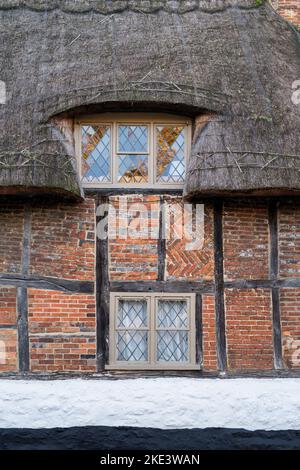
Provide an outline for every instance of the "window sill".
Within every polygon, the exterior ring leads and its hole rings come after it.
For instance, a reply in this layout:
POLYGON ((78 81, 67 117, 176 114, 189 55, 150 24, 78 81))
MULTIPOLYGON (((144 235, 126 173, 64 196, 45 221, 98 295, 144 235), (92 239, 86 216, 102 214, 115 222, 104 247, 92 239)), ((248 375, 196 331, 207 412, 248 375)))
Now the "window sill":
POLYGON ((201 367, 200 364, 187 364, 179 366, 180 365, 172 365, 170 364, 162 366, 163 365, 150 365, 138 364, 134 365, 122 364, 115 364, 111 365, 106 365, 105 368, 106 371, 126 371, 130 372, 135 371, 145 372, 150 371, 162 371, 160 372, 169 371, 201 371, 201 367))

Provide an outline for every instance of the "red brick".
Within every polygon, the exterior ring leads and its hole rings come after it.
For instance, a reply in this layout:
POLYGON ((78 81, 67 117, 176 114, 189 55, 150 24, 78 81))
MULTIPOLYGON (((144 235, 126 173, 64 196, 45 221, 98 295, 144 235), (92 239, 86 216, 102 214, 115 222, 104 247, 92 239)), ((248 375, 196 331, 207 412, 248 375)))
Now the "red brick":
POLYGON ((232 289, 225 289, 226 322, 227 349, 228 357, 228 365, 229 369, 260 370, 269 369, 273 369, 273 340, 271 298, 270 290, 264 289, 246 289, 242 290, 232 289))
MULTIPOLYGON (((178 219, 174 221, 179 231, 178 236, 183 235, 183 237, 177 240, 171 231, 170 238, 166 244, 166 276, 167 280, 185 280, 189 281, 206 280, 213 280, 214 274, 213 234, 213 208, 211 204, 207 202, 204 203, 204 209, 205 213, 204 222, 204 243, 202 248, 195 250, 186 249, 190 241, 184 236, 183 225, 183 203, 182 198, 168 197, 167 201, 170 206, 178 206, 178 219)), ((195 230, 195 225, 192 229, 195 230)))
POLYGON ((0 287, 0 325, 12 325, 16 324, 16 289, 13 287, 0 287))
POLYGON ((224 203, 223 235, 224 239, 224 276, 226 280, 247 279, 264 279, 269 277, 269 241, 268 212, 266 204, 253 201, 237 202, 239 201, 233 201, 224 203))
POLYGON ((13 329, 0 329, 0 372, 16 372, 18 368, 17 361, 17 331, 13 329))
POLYGON ((203 335, 203 369, 209 371, 216 371, 217 369, 216 338, 215 310, 215 297, 212 295, 202 295, 202 313, 203 335))
POLYGON ((94 200, 90 198, 81 203, 73 204, 37 204, 32 209, 31 260, 30 272, 33 274, 69 279, 88 280, 94 280, 95 276, 95 240, 89 237, 90 232, 95 232, 95 205, 94 200))
POLYGON ((281 324, 282 330, 283 358, 285 368, 300 369, 300 288, 285 288, 280 291, 281 324))

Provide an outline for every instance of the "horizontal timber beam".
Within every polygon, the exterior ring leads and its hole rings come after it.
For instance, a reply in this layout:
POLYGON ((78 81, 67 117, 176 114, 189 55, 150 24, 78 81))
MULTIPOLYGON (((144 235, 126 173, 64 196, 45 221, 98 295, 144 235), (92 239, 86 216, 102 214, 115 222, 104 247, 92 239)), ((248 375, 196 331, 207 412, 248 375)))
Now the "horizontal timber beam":
POLYGON ((290 288, 296 287, 300 287, 300 278, 289 278, 285 279, 281 279, 251 280, 245 280, 225 281, 224 284, 225 288, 247 289, 264 288, 268 289, 277 288, 292 287, 290 288))
POLYGON ((178 293, 187 293, 191 292, 204 293, 214 293, 214 284, 209 282, 202 283, 200 282, 172 281, 171 282, 165 281, 126 281, 128 282, 120 281, 115 281, 110 283, 110 292, 155 292, 178 293))
MULTIPOLYGON (((110 291, 115 292, 151 292, 192 293, 215 294, 215 286, 214 282, 188 281, 114 281, 110 283, 110 291)), ((300 287, 300 278, 289 278, 291 279, 265 280, 246 280, 224 281, 224 288, 229 289, 253 289, 294 288, 300 287)))
POLYGON ((84 193, 88 195, 98 195, 108 197, 108 196, 123 195, 133 195, 137 194, 150 195, 162 195, 166 194, 182 196, 184 190, 180 189, 176 189, 166 188, 162 189, 148 188, 90 188, 85 188, 84 193))
POLYGON ((92 294, 94 293, 94 281, 88 281, 70 280, 55 278, 17 274, 7 274, 3 273, 5 274, 0 274, 0 286, 11 286, 27 288, 31 288, 45 290, 53 290, 73 293, 92 294))

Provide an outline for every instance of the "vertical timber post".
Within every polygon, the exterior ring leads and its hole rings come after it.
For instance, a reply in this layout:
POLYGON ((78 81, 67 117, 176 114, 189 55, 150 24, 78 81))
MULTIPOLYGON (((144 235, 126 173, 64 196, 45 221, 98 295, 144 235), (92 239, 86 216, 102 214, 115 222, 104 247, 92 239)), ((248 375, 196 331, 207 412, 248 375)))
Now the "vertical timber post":
MULTIPOLYGON (((17 318, 18 340, 18 349, 19 371, 22 372, 28 372, 30 368, 29 340, 28 319, 28 289, 25 287, 17 287, 17 318)), ((31 207, 27 204, 24 208, 24 221, 23 232, 22 255, 22 275, 26 276, 29 274, 30 258, 31 225, 31 207)))
POLYGON ((160 206, 159 217, 159 232, 157 249, 158 251, 158 270, 157 281, 164 281, 165 275, 166 250, 166 241, 165 236, 166 238, 165 225, 165 214, 164 197, 160 195, 160 201, 159 208, 160 206))
POLYGON ((195 319, 195 325, 196 343, 195 341, 196 347, 196 363, 202 365, 203 359, 203 335, 202 330, 203 332, 202 317, 202 296, 200 293, 196 293, 195 319))
MULTIPOLYGON (((271 201, 269 204, 269 220, 270 242, 270 277, 273 282, 278 280, 279 263, 278 250, 278 205, 277 201, 271 201)), ((272 287, 271 296, 272 294, 272 307, 273 329, 274 364, 275 369, 283 369, 282 354, 281 322, 280 317, 280 291, 278 287, 272 287)))
POLYGON ((214 202, 214 225, 215 265, 215 304, 216 326, 216 342, 218 369, 222 372, 226 371, 227 367, 226 333, 225 316, 224 287, 223 249, 223 202, 219 199, 214 202))
POLYGON ((108 358, 109 311, 109 269, 108 265, 109 261, 108 252, 108 226, 105 227, 105 220, 108 216, 109 204, 109 198, 105 196, 98 196, 96 210, 96 308, 97 330, 97 368, 98 372, 104 371, 108 358), (100 236, 105 235, 105 231, 107 236, 100 236))

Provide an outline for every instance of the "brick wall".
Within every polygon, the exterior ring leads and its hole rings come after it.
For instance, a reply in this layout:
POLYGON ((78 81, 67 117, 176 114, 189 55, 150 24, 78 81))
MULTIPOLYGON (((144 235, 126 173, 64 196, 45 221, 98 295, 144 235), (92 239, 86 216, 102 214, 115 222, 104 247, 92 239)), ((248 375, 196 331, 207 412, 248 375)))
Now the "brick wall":
MULTIPOLYGON (((33 372, 76 371, 94 372, 96 368, 96 313, 95 296, 30 288, 29 295, 30 368, 33 372)), ((35 203, 32 208, 31 217, 30 272, 34 274, 67 279, 94 281, 95 277, 95 201, 91 198, 80 204, 35 203)), ((269 289, 226 289, 225 298, 228 365, 230 369, 269 369, 273 367, 271 305, 269 289)), ((226 201, 224 205, 223 230, 225 281, 267 279, 269 275, 269 236, 267 203, 257 200, 235 202, 226 201)), ((144 204, 146 210, 141 223, 146 221, 147 231, 142 239, 113 238, 109 243, 111 280, 157 280, 158 262, 159 196, 131 196, 129 204, 144 204), (153 217, 152 226, 148 220, 150 211, 153 217)), ((214 281, 213 206, 205 201, 205 215, 204 244, 198 250, 186 250, 186 240, 168 240, 166 244, 166 270, 165 277, 168 281, 187 280, 214 281)), ((286 202, 280 205, 278 215, 279 273, 281 279, 300 278, 300 203, 286 202)), ((24 207, 18 203, 2 207, 0 213, 2 218, 0 246, 7 247, 1 251, 1 272, 21 273, 24 217, 24 207), (10 250, 10 238, 14 248, 10 250)), ((0 289, 0 371, 15 371, 17 367, 16 288, 3 285, 0 289), (1 355, 1 345, 5 344, 6 362, 1 355)), ((281 309, 284 362, 286 368, 298 368, 297 363, 293 362, 293 356, 300 340, 299 317, 300 289, 281 289, 280 303, 281 309)), ((215 319, 215 298, 213 294, 204 294, 203 299, 203 369, 211 371, 217 370, 215 319)), ((136 224, 131 215, 125 214, 121 211, 114 222, 124 230, 128 224, 136 224)), ((183 206, 180 199, 166 196, 165 200, 173 205, 183 206)), ((110 199, 118 209, 119 200, 115 197, 110 199)), ((110 220, 110 231, 115 228, 110 220)))
POLYGON ((247 279, 263 279, 268 277, 269 263, 269 252, 268 250, 269 244, 268 213, 266 204, 253 201, 247 201, 243 203, 239 202, 225 202, 224 207, 223 232, 224 238, 224 274, 226 280, 247 279))
POLYGON ((271 0, 271 3, 278 12, 280 14, 287 20, 299 27, 300 25, 300 4, 299 0, 271 0))
POLYGON ((215 310, 215 299, 213 295, 202 295, 202 317, 203 339, 203 366, 204 370, 211 371, 216 371, 217 369, 216 339, 216 333, 215 310))
MULTIPOLYGON (((95 295, 83 295, 30 289, 28 306, 30 342, 30 365, 32 371, 96 371, 96 357, 95 295)), ((29 274, 81 281, 95 281, 95 204, 93 199, 86 199, 85 203, 75 204, 51 202, 32 202, 29 211, 30 230, 29 257, 29 274)), ((0 274, 9 273, 21 276, 24 268, 23 243, 25 206, 21 203, 5 203, 0 206, 0 274)), ((18 352, 16 320, 17 315, 16 288, 0 286, 0 371, 11 372, 17 370, 18 352)))
POLYGON ((226 289, 225 295, 226 315, 226 329, 227 341, 228 365, 230 369, 244 369, 248 370, 253 369, 273 369, 273 344, 272 321, 271 298, 270 291, 263 289, 250 289, 244 290, 226 289))
MULTIPOLYGON (((156 280, 158 275, 158 245, 160 198, 156 196, 127 196, 123 198, 111 196, 110 201, 114 209, 110 209, 109 226, 111 238, 109 242, 110 278, 112 281, 119 280, 156 280), (137 237, 130 229, 137 230, 137 237), (114 236, 115 231, 118 236, 114 236)), ((204 245, 192 245, 194 238, 184 234, 183 227, 184 215, 182 198, 165 196, 162 201, 167 205, 165 211, 169 213, 170 229, 166 231, 166 264, 165 279, 170 281, 175 280, 213 280, 214 274, 213 235, 213 209, 211 203, 205 203, 204 245)), ((196 231, 193 226, 191 232, 196 231)))
POLYGON ((14 329, 7 329, 1 328, 0 331, 0 372, 14 372, 18 370, 18 363, 17 365, 18 356, 17 335, 17 331, 14 329))
POLYGON ((0 287, 0 326, 9 325, 11 326, 16 325, 16 289, 13 287, 0 287))
POLYGON ((17 337, 16 322, 17 318, 16 311, 16 289, 13 287, 0 287, 0 372, 17 371, 17 337))
POLYGON ((96 372, 96 314, 95 297, 91 295, 68 294, 59 292, 29 289, 29 309, 30 361, 32 371, 83 371, 96 372))
MULTIPOLYGON (((278 236, 279 250, 279 275, 281 279, 292 278, 300 278, 300 204, 295 202, 289 203, 281 203, 278 216, 279 232, 278 236)), ((282 346, 284 367, 294 369, 300 368, 300 289, 294 288, 286 288, 280 290, 280 303, 282 336, 282 346)))
POLYGON ((204 234, 203 245, 201 239, 202 236, 199 232, 199 245, 196 240, 197 236, 195 230, 195 213, 194 216, 194 222, 191 228, 191 233, 184 233, 184 215, 182 199, 173 197, 173 198, 168 197, 166 201, 170 208, 170 213, 174 212, 175 219, 174 220, 177 233, 170 233, 170 238, 166 244, 166 280, 187 280, 191 281, 204 280, 213 280, 214 276, 214 261, 213 222, 213 208, 211 203, 204 202, 204 234), (193 243, 193 232, 196 235, 193 243))
POLYGON ((156 280, 158 273, 158 248, 159 214, 160 200, 159 196, 138 196, 122 197, 116 196, 110 198, 109 227, 110 238, 109 243, 109 270, 110 280, 114 281, 119 280, 156 280))
POLYGON ((30 271, 32 274, 69 279, 86 280, 94 280, 95 276, 95 201, 91 198, 86 199, 84 203, 78 204, 37 204, 32 207, 31 217, 32 219, 30 257, 30 271))
POLYGON ((296 278, 300 278, 300 205, 293 203, 288 204, 280 204, 278 219, 279 227, 279 241, 278 239, 279 247, 279 274, 281 278, 291 277, 296 278))
POLYGON ((22 256, 23 223, 24 208, 22 204, 10 203, 8 202, 4 204, 0 204, 0 273, 16 273, 21 271, 22 256))
POLYGON ((281 319, 283 351, 283 357, 285 368, 300 369, 300 288, 284 288, 286 289, 281 289, 280 296, 281 319))

